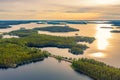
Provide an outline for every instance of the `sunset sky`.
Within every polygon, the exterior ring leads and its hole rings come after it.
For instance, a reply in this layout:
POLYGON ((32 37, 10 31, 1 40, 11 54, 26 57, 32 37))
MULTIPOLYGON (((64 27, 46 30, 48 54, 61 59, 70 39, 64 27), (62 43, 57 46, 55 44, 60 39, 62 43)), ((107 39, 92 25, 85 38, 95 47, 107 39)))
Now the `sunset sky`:
POLYGON ((51 20, 60 19, 64 20, 64 19, 85 20, 96 20, 101 19, 105 20, 116 19, 120 19, 120 0, 0 0, 0 20, 19 19, 17 20, 30 19, 38 19, 51 20))

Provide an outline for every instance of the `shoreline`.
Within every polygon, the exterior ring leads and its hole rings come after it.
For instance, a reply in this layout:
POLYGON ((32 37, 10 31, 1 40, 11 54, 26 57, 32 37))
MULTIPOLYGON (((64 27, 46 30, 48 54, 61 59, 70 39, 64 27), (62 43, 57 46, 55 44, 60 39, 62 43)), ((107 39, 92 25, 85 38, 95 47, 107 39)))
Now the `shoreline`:
POLYGON ((13 64, 10 66, 8 66, 0 65, 0 69, 5 69, 14 68, 12 69, 17 68, 20 66, 21 66, 33 63, 41 61, 43 61, 46 57, 42 58, 39 58, 35 59, 22 62, 17 64, 13 64))

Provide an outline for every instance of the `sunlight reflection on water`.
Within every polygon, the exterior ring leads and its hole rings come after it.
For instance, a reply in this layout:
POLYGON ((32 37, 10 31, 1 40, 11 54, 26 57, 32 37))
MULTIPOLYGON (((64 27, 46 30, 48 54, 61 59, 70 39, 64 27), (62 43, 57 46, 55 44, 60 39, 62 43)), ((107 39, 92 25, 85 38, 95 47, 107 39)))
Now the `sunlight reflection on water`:
POLYGON ((105 58, 106 56, 107 55, 101 52, 96 52, 98 53, 94 53, 90 55, 96 58, 105 58))
POLYGON ((97 52, 90 55, 90 56, 98 58, 105 58, 107 54, 102 52, 104 50, 108 47, 109 43, 109 40, 108 39, 112 38, 112 36, 110 32, 111 29, 107 29, 103 28, 105 29, 101 28, 102 27, 112 27, 111 24, 97 24, 99 25, 95 25, 97 26, 96 31, 97 29, 97 32, 95 36, 97 40, 96 48, 99 50, 102 50, 99 52, 97 52))
POLYGON ((99 50, 103 50, 106 49, 109 44, 108 39, 112 37, 110 31, 112 29, 104 29, 100 28, 101 26, 110 27, 112 26, 109 24, 100 24, 98 25, 97 26, 97 31, 96 36, 95 36, 98 41, 97 42, 97 47, 99 50))

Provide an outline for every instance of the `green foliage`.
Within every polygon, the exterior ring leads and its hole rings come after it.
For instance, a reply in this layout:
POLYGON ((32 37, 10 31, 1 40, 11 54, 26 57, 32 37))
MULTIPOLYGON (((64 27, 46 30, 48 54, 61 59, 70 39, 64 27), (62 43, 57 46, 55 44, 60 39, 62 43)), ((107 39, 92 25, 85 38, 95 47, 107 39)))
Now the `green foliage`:
POLYGON ((75 54, 83 54, 83 50, 81 48, 75 47, 73 47, 68 51, 75 54))
POLYGON ((55 56, 55 58, 60 61, 61 61, 63 57, 59 56, 55 56))
POLYGON ((113 31, 109 31, 112 33, 120 33, 120 30, 111 30, 113 31))
POLYGON ((24 46, 25 47, 16 44, 4 42, 5 43, 0 43, 0 67, 7 67, 5 68, 10 67, 15 67, 19 64, 24 63, 25 64, 27 62, 31 62, 36 60, 37 59, 43 59, 43 58, 48 56, 50 54, 48 52, 42 51, 38 49, 32 48, 31 48, 24 46))
POLYGON ((101 62, 93 60, 94 59, 90 59, 82 58, 83 59, 75 60, 73 61, 72 66, 76 71, 83 73, 95 79, 96 80, 120 80, 120 69, 109 66, 101 62))
POLYGON ((13 31, 7 34, 12 35, 16 35, 20 37, 24 37, 28 36, 32 34, 37 34, 37 31, 35 30, 27 29, 29 30, 23 29, 25 30, 19 30, 13 31))
MULTIPOLYGON (((76 37, 65 37, 53 36, 47 35, 37 34, 33 34, 35 35, 30 35, 30 36, 19 39, 17 40, 16 38, 16 41, 19 45, 22 41, 22 44, 20 45, 25 45, 29 47, 35 47, 39 48, 46 47, 52 47, 65 48, 69 48, 73 54, 82 54, 84 50, 88 48, 86 45, 78 44, 77 45, 76 37)), ((14 41, 15 43, 15 40, 14 41)))
POLYGON ((76 43, 80 41, 81 42, 86 42, 91 43, 96 39, 92 37, 91 37, 75 36, 77 37, 67 37, 53 36, 41 34, 37 34, 37 30, 36 32, 35 29, 33 30, 23 30, 13 31, 8 34, 12 35, 16 35, 21 37, 23 38, 17 39, 12 39, 7 41, 9 42, 16 43, 21 45, 25 45, 29 47, 35 47, 39 48, 44 47, 54 47, 63 48, 67 48, 71 49, 69 51, 74 54, 81 54, 84 52, 82 51, 88 48, 86 45, 78 44, 76 43))
POLYGON ((2 36, 0 33, 0 38, 1 40, 2 36))
POLYGON ((37 28, 34 29, 37 30, 46 31, 53 32, 66 32, 79 31, 79 29, 71 28, 68 26, 48 26, 50 27, 37 28))
POLYGON ((76 39, 74 39, 78 42, 86 42, 91 43, 96 39, 94 37, 90 37, 80 36, 76 36, 76 39))
POLYGON ((50 47, 67 48, 69 48, 73 54, 82 54, 84 50, 88 48, 86 45, 78 44, 76 43, 81 40, 82 42, 86 41, 84 42, 88 42, 90 41, 91 43, 91 38, 93 42, 94 38, 90 37, 67 37, 53 36, 41 34, 37 34, 37 31, 33 30, 16 30, 18 31, 13 31, 7 34, 19 36, 21 37, 19 38, 0 39, 0 67, 4 66, 5 67, 13 67, 17 65, 21 65, 27 63, 37 60, 39 60, 39 58, 43 58, 48 56, 51 55, 47 52, 36 49, 34 48, 50 47))

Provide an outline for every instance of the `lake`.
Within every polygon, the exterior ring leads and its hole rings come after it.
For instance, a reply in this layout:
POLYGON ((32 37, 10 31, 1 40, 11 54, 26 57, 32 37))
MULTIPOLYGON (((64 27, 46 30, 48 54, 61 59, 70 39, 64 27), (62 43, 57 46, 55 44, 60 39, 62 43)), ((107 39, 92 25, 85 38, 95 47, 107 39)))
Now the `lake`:
POLYGON ((92 80, 92 79, 82 74, 80 74, 75 71, 70 67, 70 63, 62 61, 63 62, 57 62, 59 61, 53 58, 47 58, 49 59, 44 59, 46 60, 42 61, 36 63, 32 63, 27 65, 21 66, 15 69, 10 69, 4 70, 0 69, 0 80, 92 80))
MULTIPOLYGON (((66 24, 70 26, 70 27, 79 29, 80 31, 75 32, 59 33, 55 33, 44 31, 38 31, 39 34, 45 34, 59 36, 77 36, 74 34, 78 34, 80 36, 87 36, 94 37, 97 39, 91 44, 86 44, 90 47, 81 55, 74 55, 68 52, 68 49, 63 49, 52 47, 42 48, 42 50, 46 50, 55 55, 58 55, 66 57, 80 58, 83 57, 95 59, 106 63, 112 66, 119 67, 120 69, 120 62, 119 64, 120 58, 119 59, 120 53, 120 38, 120 34, 116 33, 113 33, 109 32, 113 29, 103 28, 100 27, 116 27, 109 24, 94 24, 88 23, 90 24, 66 24)), ((65 62, 63 61, 60 63, 56 60, 52 58, 49 58, 39 62, 35 63, 30 63, 32 64, 22 66, 15 69, 0 70, 0 80, 92 80, 92 79, 82 74, 80 74, 76 72, 70 67, 70 63, 65 62)), ((42 24, 31 23, 27 24, 14 25, 10 28, 6 29, 0 29, 0 31, 1 33, 8 32, 22 28, 30 29, 38 27, 42 27, 51 26, 50 24, 42 24)), ((87 43, 83 43, 81 44, 85 44, 87 43)))
POLYGON ((109 24, 94 24, 80 25, 76 24, 72 25, 71 24, 68 26, 79 29, 81 31, 76 32, 64 33, 53 33, 45 31, 41 31, 38 33, 43 34, 43 33, 46 34, 50 35, 63 36, 77 36, 75 35, 76 33, 80 36, 86 36, 95 37, 96 39, 92 44, 88 44, 89 48, 90 49, 88 49, 83 53, 85 54, 79 55, 74 55, 68 52, 68 49, 50 48, 52 47, 44 48, 42 49, 45 50, 46 50, 50 52, 55 55, 58 55, 66 57, 79 58, 83 57, 95 59, 106 63, 107 64, 112 65, 110 66, 120 67, 120 62, 119 64, 120 58, 119 60, 120 52, 119 54, 120 50, 120 34, 118 33, 113 33, 109 32, 113 29, 103 28, 100 27, 116 27, 109 24))

